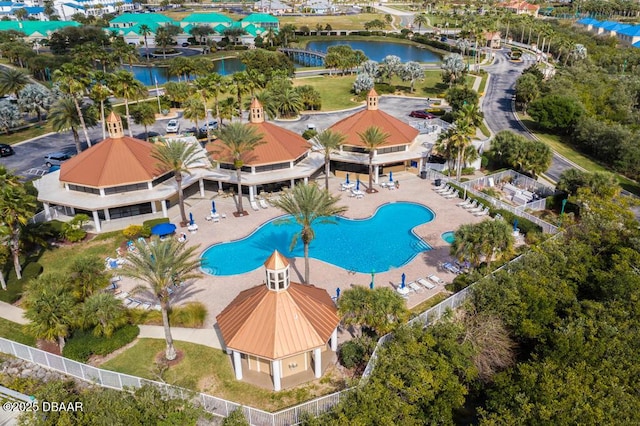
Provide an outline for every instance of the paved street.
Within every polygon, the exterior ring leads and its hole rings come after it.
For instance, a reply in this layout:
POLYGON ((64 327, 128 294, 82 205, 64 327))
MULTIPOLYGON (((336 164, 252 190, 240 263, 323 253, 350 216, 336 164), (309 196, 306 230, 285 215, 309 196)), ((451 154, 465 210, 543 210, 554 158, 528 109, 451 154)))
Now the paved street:
MULTIPOLYGON (((523 62, 516 63, 509 60, 507 56, 507 48, 497 52, 493 65, 483 68, 491 75, 482 106, 486 121, 492 132, 496 133, 502 130, 511 130, 532 139, 531 135, 515 117, 513 113, 512 99, 515 94, 515 83, 523 70, 534 63, 534 57, 527 56, 523 62)), ((555 181, 559 179, 561 173, 566 170, 575 167, 562 157, 554 153, 552 163, 545 175, 555 181)))

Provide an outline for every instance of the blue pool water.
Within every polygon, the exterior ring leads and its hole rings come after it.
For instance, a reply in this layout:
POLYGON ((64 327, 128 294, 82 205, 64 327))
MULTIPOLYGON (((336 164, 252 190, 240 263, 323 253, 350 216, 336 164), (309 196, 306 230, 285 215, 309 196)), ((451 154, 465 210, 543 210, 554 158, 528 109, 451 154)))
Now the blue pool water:
MULTIPOLYGON (((360 220, 353 220, 340 217, 335 218, 336 224, 314 224, 315 238, 310 244, 309 253, 310 257, 324 261, 350 271, 365 273, 382 272, 404 265, 420 253, 431 248, 411 231, 414 227, 431 221, 434 217, 433 211, 424 206, 412 203, 394 203, 381 206, 371 218, 360 220)), ((202 255, 202 270, 208 274, 223 276, 246 273, 262 266, 275 248, 287 257, 303 257, 303 246, 300 239, 292 251, 289 250, 293 235, 302 228, 298 225, 286 221, 291 216, 284 216, 266 223, 244 239, 214 245, 205 250, 202 255)))
POLYGON ((434 63, 440 62, 441 58, 435 53, 425 48, 422 48, 415 45, 387 42, 369 41, 332 40, 311 41, 306 45, 306 49, 326 52, 329 47, 337 45, 349 45, 355 50, 362 50, 369 59, 379 62, 385 57, 389 55, 394 55, 400 57, 402 62, 407 62, 412 61, 434 63))
POLYGON ((455 240, 454 231, 450 231, 443 233, 441 236, 443 240, 449 244, 453 244, 453 243, 455 240))

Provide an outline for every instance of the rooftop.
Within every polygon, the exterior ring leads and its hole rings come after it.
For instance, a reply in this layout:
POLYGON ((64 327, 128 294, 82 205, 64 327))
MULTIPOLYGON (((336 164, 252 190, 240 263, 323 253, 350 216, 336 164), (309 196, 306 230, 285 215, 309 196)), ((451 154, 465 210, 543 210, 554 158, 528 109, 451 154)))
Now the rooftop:
POLYGON ((227 16, 219 13, 192 13, 184 18, 181 22, 198 23, 218 23, 222 22, 227 23, 233 22, 233 20, 227 16))

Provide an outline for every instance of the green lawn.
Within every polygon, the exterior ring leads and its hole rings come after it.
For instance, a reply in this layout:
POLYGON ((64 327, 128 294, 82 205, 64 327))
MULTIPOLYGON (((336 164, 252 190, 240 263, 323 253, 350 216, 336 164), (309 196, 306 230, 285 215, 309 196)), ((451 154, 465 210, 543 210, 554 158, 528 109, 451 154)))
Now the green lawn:
POLYGON ((23 325, 1 318, 0 319, 0 337, 1 337, 30 346, 35 346, 36 342, 35 338, 23 332, 23 325))
MULTIPOLYGON (((332 31, 339 30, 364 30, 364 23, 377 19, 383 19, 384 14, 368 13, 360 13, 362 14, 346 15, 324 16, 286 16, 278 17, 281 26, 288 24, 292 24, 299 29, 303 26, 307 26, 313 32, 315 32, 315 27, 319 22, 324 28, 328 24, 332 27, 332 31)), ((391 29, 388 25, 386 29, 391 29)))
MULTIPOLYGON (((163 380, 170 384, 206 393, 261 409, 272 411, 296 404, 309 399, 315 396, 332 392, 336 390, 334 386, 326 386, 325 379, 319 381, 324 385, 316 384, 311 384, 301 388, 277 392, 266 390, 235 379, 234 373, 228 356, 221 350, 215 349, 200 345, 183 342, 175 342, 176 349, 184 352, 184 358, 176 365, 169 368, 163 375, 163 380)), ((101 365, 101 368, 159 381, 157 371, 154 367, 154 360, 166 347, 164 340, 150 339, 140 339, 135 345, 109 361, 101 365)))
POLYGON ((53 131, 49 123, 44 122, 40 125, 32 126, 26 129, 13 132, 9 134, 2 134, 0 137, 1 142, 7 144, 13 144, 17 143, 36 137, 38 137, 53 131))
POLYGON ((54 247, 45 251, 38 261, 43 267, 44 272, 60 269, 61 265, 67 265, 74 257, 82 255, 94 255, 103 259, 107 257, 115 257, 116 250, 125 239, 119 231, 104 238, 101 234, 94 240, 87 242, 83 242, 65 246, 54 247))
MULTIPOLYGON (((518 116, 524 125, 530 130, 542 141, 549 145, 551 149, 579 166, 590 172, 602 171, 613 172, 605 167, 583 154, 579 152, 572 147, 558 135, 547 133, 538 129, 537 124, 528 116, 518 113, 518 116)), ((640 195, 640 184, 614 172, 617 176, 618 180, 623 188, 637 195, 640 195)))
POLYGON ((410 309, 410 312, 415 315, 418 315, 430 308, 438 304, 444 300, 449 296, 444 292, 440 292, 431 297, 423 302, 410 309))

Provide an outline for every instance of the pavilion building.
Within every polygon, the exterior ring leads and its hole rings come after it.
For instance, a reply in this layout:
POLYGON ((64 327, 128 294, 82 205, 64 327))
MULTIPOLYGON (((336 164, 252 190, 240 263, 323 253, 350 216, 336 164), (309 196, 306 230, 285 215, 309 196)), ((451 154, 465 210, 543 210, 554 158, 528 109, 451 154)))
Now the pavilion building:
MULTIPOLYGON (((119 116, 112 112, 106 121, 110 136, 62 164, 59 170, 45 175, 34 183, 38 191, 38 200, 43 202, 46 218, 52 218, 51 206, 55 206, 66 215, 72 216, 82 212, 93 218, 95 230, 101 232, 101 222, 124 218, 129 219, 123 222, 122 227, 132 224, 139 224, 144 220, 138 216, 145 215, 156 217, 161 211, 163 217, 168 217, 167 206, 177 202, 178 193, 173 171, 159 165, 158 161, 152 155, 154 144, 124 135, 122 122, 119 116)), ((200 190, 200 195, 204 197, 204 183, 201 172, 183 177, 183 188, 186 196, 200 190)), ((199 144, 195 138, 179 138, 185 143, 199 144)), ((204 159, 202 165, 206 166, 204 159)))
POLYGON ((377 127, 389 136, 386 142, 374 150, 373 158, 374 176, 375 183, 378 183, 378 177, 389 172, 406 171, 411 171, 417 174, 421 169, 428 156, 429 150, 418 140, 419 130, 379 109, 379 97, 375 90, 371 89, 367 96, 366 108, 339 121, 329 128, 333 131, 345 135, 345 141, 340 150, 331 155, 331 166, 337 175, 339 171, 358 173, 368 175, 369 153, 359 135, 370 127, 377 127))
POLYGON ((236 380, 243 380, 245 368, 248 375, 270 377, 275 391, 282 390, 283 381, 300 382, 294 378, 318 378, 322 377, 323 359, 327 360, 337 349, 337 327, 340 321, 335 304, 326 291, 311 285, 304 285, 290 281, 289 262, 277 250, 265 262, 265 283, 240 293, 216 318, 227 352, 232 355, 233 364, 236 380))
MULTIPOLYGON (((308 183, 309 178, 315 175, 324 165, 324 157, 319 153, 311 151, 312 145, 301 136, 293 132, 266 121, 263 107, 257 99, 253 99, 250 106, 249 125, 256 129, 256 133, 262 136, 262 143, 242 159, 244 164, 241 169, 242 176, 243 194, 247 194, 252 201, 260 191, 271 192, 286 187, 292 187, 299 182, 308 183)), ((219 139, 207 145, 207 150, 216 164, 216 169, 207 175, 207 180, 218 180, 220 189, 236 188, 237 182, 233 154, 223 142, 219 139)))

